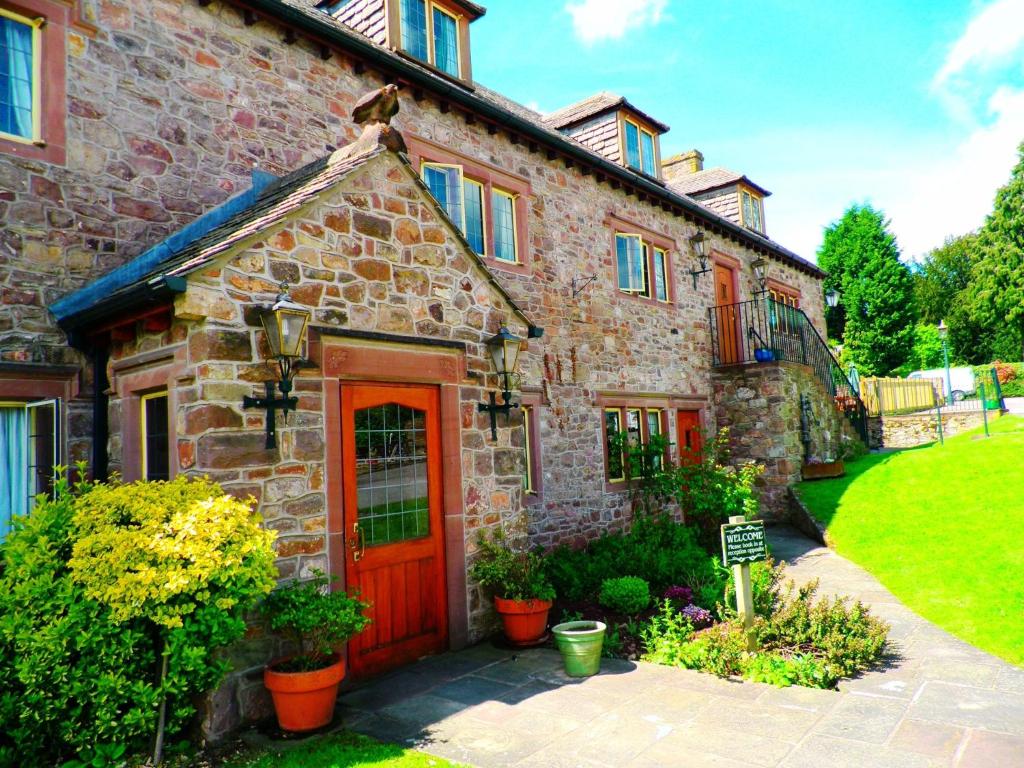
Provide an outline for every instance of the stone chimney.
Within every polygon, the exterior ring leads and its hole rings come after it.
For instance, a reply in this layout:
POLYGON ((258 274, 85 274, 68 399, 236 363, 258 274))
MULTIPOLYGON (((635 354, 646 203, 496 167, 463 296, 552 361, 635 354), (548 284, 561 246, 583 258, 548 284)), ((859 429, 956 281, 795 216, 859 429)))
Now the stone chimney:
POLYGON ((698 150, 694 149, 687 152, 669 157, 662 162, 663 177, 669 181, 675 178, 696 173, 703 170, 704 155, 698 150))

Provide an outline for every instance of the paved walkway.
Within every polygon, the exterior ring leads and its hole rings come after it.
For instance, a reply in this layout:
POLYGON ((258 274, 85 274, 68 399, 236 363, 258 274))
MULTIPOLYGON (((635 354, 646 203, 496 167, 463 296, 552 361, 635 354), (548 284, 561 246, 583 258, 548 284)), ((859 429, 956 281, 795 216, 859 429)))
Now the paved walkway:
POLYGON ((345 695, 341 705, 346 726, 384 739, 413 744, 429 752, 481 768, 504 766, 544 768, 834 768, 1024 768, 1024 670, 1003 662, 956 639, 913 614, 862 569, 786 528, 771 532, 774 551, 791 564, 791 574, 797 581, 820 577, 823 591, 837 591, 863 600, 892 625, 891 639, 897 656, 884 668, 843 684, 839 692, 722 680, 699 672, 606 659, 600 675, 577 682, 564 676, 557 652, 545 648, 515 653, 484 643, 463 651, 427 659, 345 695))

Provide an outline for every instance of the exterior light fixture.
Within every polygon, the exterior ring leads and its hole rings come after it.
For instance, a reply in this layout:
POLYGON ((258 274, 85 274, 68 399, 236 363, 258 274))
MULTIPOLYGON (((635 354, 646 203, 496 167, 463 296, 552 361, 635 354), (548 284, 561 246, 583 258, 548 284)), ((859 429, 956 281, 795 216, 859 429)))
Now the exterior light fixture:
POLYGON ((767 273, 768 262, 764 258, 760 257, 750 264, 751 265, 757 280, 760 286, 760 292, 762 295, 766 293, 767 273))
MULTIPOLYGON (((489 413, 492 440, 497 441, 497 413, 503 413, 508 415, 513 408, 518 408, 520 404, 511 402, 513 387, 518 376, 517 369, 519 356, 523 340, 509 331, 504 325, 498 333, 487 342, 488 350, 501 385, 503 402, 499 405, 494 391, 489 392, 489 403, 478 403, 478 413, 489 413)), ((530 338, 539 338, 544 330, 538 328, 537 333, 531 327, 530 338)))
POLYGON ((690 271, 693 280, 694 290, 697 290, 697 280, 698 276, 711 271, 708 265, 708 258, 706 250, 705 234, 699 231, 689 238, 690 246, 698 260, 700 268, 699 270, 694 269, 690 271))
POLYGON ((825 294, 826 305, 830 308, 835 308, 838 304, 840 296, 838 292, 834 289, 830 288, 825 294))
POLYGON ((947 404, 952 405, 954 401, 954 397, 952 388, 948 346, 948 334, 949 330, 943 318, 937 327, 937 332, 942 344, 946 382, 946 398, 947 404))
POLYGON ((290 396, 294 371, 302 355, 310 313, 292 300, 288 293, 288 285, 282 282, 281 290, 272 306, 261 311, 260 316, 270 351, 270 356, 278 362, 280 379, 277 385, 282 397, 275 397, 273 380, 264 382, 265 396, 261 398, 243 397, 243 408, 260 408, 267 411, 265 448, 270 449, 276 448, 276 411, 281 410, 285 415, 297 407, 297 398, 290 396))

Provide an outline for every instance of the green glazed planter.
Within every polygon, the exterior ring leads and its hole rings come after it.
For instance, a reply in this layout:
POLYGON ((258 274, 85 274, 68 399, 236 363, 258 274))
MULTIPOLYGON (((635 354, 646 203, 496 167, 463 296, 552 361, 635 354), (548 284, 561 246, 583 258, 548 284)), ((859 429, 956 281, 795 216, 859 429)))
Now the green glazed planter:
POLYGON ((571 677, 585 677, 597 674, 600 668, 601 656, 606 629, 606 625, 600 621, 569 621, 556 625, 552 630, 558 647, 562 655, 566 674, 571 677))

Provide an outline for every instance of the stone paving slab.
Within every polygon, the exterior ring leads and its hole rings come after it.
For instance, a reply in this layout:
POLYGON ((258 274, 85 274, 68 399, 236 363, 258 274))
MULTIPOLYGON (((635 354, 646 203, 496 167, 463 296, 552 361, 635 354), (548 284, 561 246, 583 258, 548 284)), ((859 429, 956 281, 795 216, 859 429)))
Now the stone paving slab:
POLYGON ((844 594, 862 600, 893 626, 891 656, 883 667, 841 684, 839 691, 775 687, 638 662, 605 659, 600 675, 581 681, 566 677, 558 652, 547 648, 514 651, 485 642, 464 651, 432 657, 344 694, 339 702, 345 727, 481 768, 941 768, 1024 768, 1024 670, 977 650, 918 617, 864 570, 788 528, 768 529, 774 553, 789 563, 789 576, 800 582, 820 578, 822 593, 844 594))

